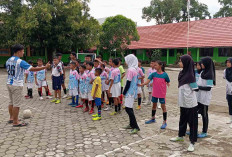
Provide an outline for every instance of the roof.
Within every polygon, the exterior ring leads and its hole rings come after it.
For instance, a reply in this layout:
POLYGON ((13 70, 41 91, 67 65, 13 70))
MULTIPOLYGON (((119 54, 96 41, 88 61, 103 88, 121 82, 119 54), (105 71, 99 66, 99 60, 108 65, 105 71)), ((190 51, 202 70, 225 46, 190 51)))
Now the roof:
MULTIPOLYGON (((188 22, 182 22, 169 24, 139 27, 137 29, 140 36, 140 40, 136 42, 134 41, 127 47, 130 49, 144 49, 167 48, 182 48, 187 47, 187 34, 188 22)), ((232 17, 228 17, 224 18, 210 19, 205 20, 193 21, 190 22, 189 47, 232 47, 232 17)))

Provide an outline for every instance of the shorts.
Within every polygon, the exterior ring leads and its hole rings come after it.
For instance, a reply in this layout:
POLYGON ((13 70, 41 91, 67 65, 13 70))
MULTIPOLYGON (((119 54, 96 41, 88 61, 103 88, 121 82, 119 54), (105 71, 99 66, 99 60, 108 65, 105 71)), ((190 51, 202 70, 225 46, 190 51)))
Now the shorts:
POLYGON ((137 94, 142 94, 142 87, 138 87, 137 90, 137 94))
MULTIPOLYGON (((102 92, 109 90, 109 85, 108 85, 104 82, 102 82, 102 92)), ((104 79, 103 81, 105 81, 104 79)))
POLYGON ((69 96, 77 96, 78 94, 78 89, 69 89, 69 96))
POLYGON ((57 76, 52 76, 52 82, 53 90, 61 90, 61 83, 60 76, 56 77, 57 76))
POLYGON ((34 82, 29 82, 31 83, 27 83, 27 87, 28 89, 32 89, 34 86, 34 82))
POLYGON ((158 101, 159 98, 159 102, 162 104, 165 104, 165 98, 160 98, 152 97, 152 101, 153 103, 157 103, 158 101))
POLYGON ((37 84, 38 88, 45 87, 47 86, 47 84, 46 80, 40 81, 42 80, 37 80, 38 86, 37 84))
POLYGON ((101 98, 96 98, 94 99, 96 106, 101 106, 101 98))
POLYGON ((154 87, 150 86, 148 88, 149 93, 152 93, 153 88, 154 87))
POLYGON ((88 97, 87 93, 81 93, 81 91, 79 95, 81 99, 88 99, 88 97))
POLYGON ((15 107, 20 107, 20 106, 22 102, 23 94, 22 95, 23 91, 23 86, 19 86, 7 85, 8 93, 9 91, 9 96, 10 100, 9 105, 13 105, 15 107))
POLYGON ((63 78, 64 74, 63 73, 60 77, 61 85, 65 83, 64 76, 63 78))
POLYGON ((121 83, 120 82, 112 85, 110 93, 113 95, 110 97, 116 98, 114 97, 119 97, 121 94, 121 83))
POLYGON ((134 97, 125 97, 125 101, 124 105, 129 108, 133 108, 134 102, 134 97))
POLYGON ((87 97, 88 101, 92 101, 93 99, 92 95, 91 97, 91 93, 90 91, 87 95, 87 97))

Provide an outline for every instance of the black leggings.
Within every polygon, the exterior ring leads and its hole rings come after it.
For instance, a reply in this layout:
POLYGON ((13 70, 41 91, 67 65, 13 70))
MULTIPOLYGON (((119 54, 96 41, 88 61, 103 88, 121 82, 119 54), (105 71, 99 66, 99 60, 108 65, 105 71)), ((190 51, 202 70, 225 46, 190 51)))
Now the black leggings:
POLYGON ((202 132, 205 133, 207 133, 208 129, 209 120, 208 117, 208 106, 200 103, 198 101, 198 113, 201 114, 202 118, 203 126, 202 132))
POLYGON ((181 137, 185 136, 187 127, 187 124, 189 124, 190 130, 190 134, 189 138, 192 144, 195 144, 193 143, 197 142, 198 126, 198 119, 197 108, 198 110, 197 106, 193 108, 185 108, 181 107, 180 109, 180 113, 179 130, 179 135, 177 136, 181 137))
POLYGON ((229 115, 232 115, 232 95, 227 95, 226 100, 227 98, 229 110, 229 115))
POLYGON ((133 108, 130 108, 126 107, 125 109, 129 117, 130 122, 130 126, 134 129, 139 129, 140 131, 140 129, 137 123, 134 113, 133 108))

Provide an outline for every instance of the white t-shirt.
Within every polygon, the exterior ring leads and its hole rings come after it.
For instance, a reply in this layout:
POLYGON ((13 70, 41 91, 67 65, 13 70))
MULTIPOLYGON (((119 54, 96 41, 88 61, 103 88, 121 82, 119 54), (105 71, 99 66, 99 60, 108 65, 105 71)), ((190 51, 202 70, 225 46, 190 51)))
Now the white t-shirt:
POLYGON ((185 84, 180 87, 179 88, 179 94, 178 103, 180 107, 188 108, 192 108, 197 106, 198 104, 197 105, 197 100, 195 91, 192 90, 194 89, 190 87, 190 84, 185 84))
POLYGON ((223 78, 226 79, 226 94, 228 95, 232 95, 232 82, 229 82, 226 78, 226 70, 224 70, 224 73, 223 78))
POLYGON ((52 66, 52 76, 58 77, 59 75, 60 77, 60 73, 62 72, 62 69, 59 64, 57 66, 55 65, 52 66))

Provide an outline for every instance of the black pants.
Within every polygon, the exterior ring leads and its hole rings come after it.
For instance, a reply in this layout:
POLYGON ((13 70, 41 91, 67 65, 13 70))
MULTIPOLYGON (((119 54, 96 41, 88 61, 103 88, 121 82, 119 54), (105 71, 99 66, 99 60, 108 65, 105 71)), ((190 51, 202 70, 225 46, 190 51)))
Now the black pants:
POLYGON ((232 115, 232 95, 227 95, 227 98, 226 96, 228 103, 229 111, 229 115, 232 115))
POLYGON ((198 110, 197 106, 193 108, 185 108, 181 107, 180 109, 180 113, 179 130, 179 137, 181 137, 185 136, 187 127, 187 124, 189 124, 190 130, 190 137, 189 135, 190 142, 194 144, 196 142, 197 142, 198 123, 198 117, 197 108, 198 110))
POLYGON ((198 113, 201 114, 202 118, 203 126, 202 132, 205 133, 207 133, 208 129, 209 120, 208 117, 208 106, 200 103, 198 103, 198 113))
POLYGON ((133 108, 130 108, 126 107, 125 109, 129 117, 130 122, 130 126, 134 129, 139 129, 140 131, 140 129, 137 123, 134 113, 133 108))

